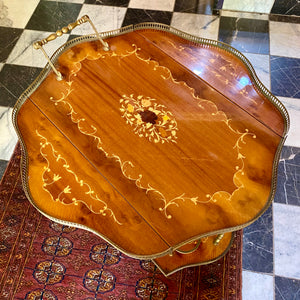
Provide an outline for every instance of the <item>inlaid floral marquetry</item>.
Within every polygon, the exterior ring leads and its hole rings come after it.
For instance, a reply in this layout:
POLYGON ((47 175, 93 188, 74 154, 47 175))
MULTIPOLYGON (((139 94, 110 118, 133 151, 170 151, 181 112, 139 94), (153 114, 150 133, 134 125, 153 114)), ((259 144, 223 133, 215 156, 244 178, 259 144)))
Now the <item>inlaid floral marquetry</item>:
POLYGON ((136 97, 132 94, 129 96, 123 95, 123 98, 120 99, 120 110, 123 114, 122 117, 126 119, 126 123, 132 126, 134 131, 139 137, 143 137, 147 138, 151 142, 159 143, 171 142, 175 143, 177 138, 176 134, 178 129, 177 123, 173 115, 164 105, 157 103, 155 99, 141 95, 136 97))
POLYGON ((71 167, 67 160, 57 151, 55 149, 52 143, 47 140, 47 138, 42 135, 36 130, 36 134, 40 139, 40 153, 41 155, 47 163, 44 167, 44 170, 42 174, 43 189, 48 192, 52 200, 59 202, 65 205, 77 205, 81 203, 85 205, 93 214, 100 214, 103 216, 108 216, 112 217, 114 221, 120 225, 122 224, 116 219, 113 211, 109 208, 106 202, 99 198, 99 197, 95 191, 86 181, 79 177, 75 170, 71 167), (65 182, 66 174, 71 174, 72 181, 65 182))
POLYGON ((283 106, 258 80, 249 62, 241 53, 227 45, 195 37, 161 24, 141 24, 100 35, 109 46, 106 50, 94 36, 79 37, 57 51, 52 60, 63 79, 59 81, 48 66, 20 99, 14 111, 14 122, 20 137, 25 155, 23 161, 23 183, 29 199, 43 214, 59 222, 91 230, 105 239, 120 251, 137 258, 153 259, 166 275, 186 266, 212 262, 224 255, 232 243, 233 232, 255 221, 269 206, 275 192, 276 172, 281 149, 289 126, 288 114, 283 106))

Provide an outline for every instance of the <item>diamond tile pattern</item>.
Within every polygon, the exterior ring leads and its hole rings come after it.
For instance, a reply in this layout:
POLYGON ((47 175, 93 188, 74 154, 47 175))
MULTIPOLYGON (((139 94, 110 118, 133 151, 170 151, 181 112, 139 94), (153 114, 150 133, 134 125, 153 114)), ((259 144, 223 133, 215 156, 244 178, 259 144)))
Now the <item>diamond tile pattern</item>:
POLYGON ((26 29, 29 29, 54 32, 69 23, 74 22, 78 17, 80 10, 82 6, 80 4, 74 3, 57 2, 49 1, 41 1, 38 5, 31 18, 26 26, 26 29))

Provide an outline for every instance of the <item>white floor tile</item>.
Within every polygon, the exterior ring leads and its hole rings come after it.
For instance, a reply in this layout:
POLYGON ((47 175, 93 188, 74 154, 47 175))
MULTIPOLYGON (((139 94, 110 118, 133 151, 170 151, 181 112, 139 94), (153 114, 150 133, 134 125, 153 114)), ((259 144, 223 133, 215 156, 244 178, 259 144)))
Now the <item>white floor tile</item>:
POLYGON ((128 7, 131 8, 145 9, 152 10, 169 11, 173 11, 175 3, 175 0, 150 0, 152 1, 146 0, 131 0, 128 7))
POLYGON ((222 9, 226 10, 241 11, 251 12, 262 13, 270 13, 272 7, 274 2, 274 0, 263 0, 265 1, 259 0, 246 0, 242 1, 232 0, 224 0, 223 4, 222 9))
POLYGON ((284 204, 274 203, 273 207, 274 223, 274 269, 275 275, 283 277, 287 277, 291 278, 300 279, 300 257, 299 253, 300 237, 300 207, 289 205, 284 204))
POLYGON ((270 54, 274 56, 284 56, 289 57, 300 58, 300 24, 292 23, 276 22, 270 21, 270 54))
POLYGON ((242 276, 242 299, 245 300, 273 300, 274 298, 273 281, 273 276, 252 272, 247 271, 243 271, 242 276))
POLYGON ((3 0, 0 0, 0 13, 1 11, 0 20, 0 26, 7 27, 11 27, 13 26, 13 22, 8 16, 8 7, 4 4, 3 0))
MULTIPOLYGON (((12 64, 22 65, 26 66, 39 67, 43 68, 47 64, 47 60, 41 50, 37 50, 33 48, 33 44, 35 41, 43 39, 49 36, 52 32, 46 32, 30 30, 24 30, 18 41, 7 59, 7 63, 12 64)), ((62 45, 67 41, 69 35, 65 34, 55 40, 44 46, 46 53, 51 57, 54 52, 62 45)))
POLYGON ((3 26, 19 28, 25 28, 25 27, 39 2, 39 0, 27 0, 23 3, 18 0, 1 0, 0 2, 0 11, 2 14, 2 10, 6 14, 6 18, 5 16, 6 21, 2 24, 0 26, 3 26))
MULTIPOLYGON (((59 0, 59 2, 63 2, 74 3, 80 3, 78 4, 84 3, 84 0, 59 0)), ((46 0, 49 1, 57 2, 57 0, 46 0)))
POLYGON ((219 18, 215 16, 205 15, 200 15, 185 13, 174 13, 172 18, 171 25, 175 28, 199 37, 217 40, 218 36, 219 18))
POLYGON ((11 118, 12 108, 4 107, 0 107, 0 159, 3 160, 9 160, 12 154, 14 149, 17 142, 17 136, 12 123, 11 118))
MULTIPOLYGON (((84 4, 79 15, 79 17, 86 15, 88 15, 95 26, 98 32, 103 32, 117 29, 121 28, 126 12, 127 8, 123 7, 105 6, 99 6, 84 4)), ((89 34, 93 34, 94 32, 90 24, 86 23, 75 28, 72 32, 72 34, 81 35, 89 34)))
POLYGON ((292 98, 279 97, 279 99, 284 105, 288 111, 290 119, 290 129, 288 133, 288 136, 285 142, 285 145, 288 146, 300 147, 300 99, 292 98))
POLYGON ((254 19, 265 20, 269 20, 269 18, 267 14, 263 14, 250 12, 234 11, 230 10, 221 10, 220 14, 222 15, 220 16, 224 16, 238 18, 254 19))
POLYGON ((268 55, 264 55, 248 53, 243 54, 247 57, 254 68, 257 75, 260 80, 265 86, 266 88, 270 90, 270 68, 269 57, 268 55))

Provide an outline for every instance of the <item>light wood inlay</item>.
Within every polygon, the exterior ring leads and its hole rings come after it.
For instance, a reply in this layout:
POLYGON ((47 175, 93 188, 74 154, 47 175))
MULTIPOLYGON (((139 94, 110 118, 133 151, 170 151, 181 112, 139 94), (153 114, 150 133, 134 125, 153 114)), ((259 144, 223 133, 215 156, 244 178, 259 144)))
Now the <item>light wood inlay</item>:
POLYGON ((104 51, 98 41, 87 41, 76 44, 59 56, 56 67, 63 76, 63 81, 57 81, 54 73, 50 72, 35 90, 27 98, 17 110, 16 125, 25 148, 28 160, 26 166, 27 173, 26 184, 31 202, 47 216, 86 228, 102 236, 122 251, 135 257, 151 258, 167 274, 181 267, 212 261, 224 254, 229 247, 232 239, 232 232, 249 224, 261 215, 270 203, 274 194, 274 184, 279 154, 285 134, 286 121, 280 110, 258 87, 250 70, 239 58, 221 48, 192 42, 168 32, 143 29, 106 39, 110 46, 110 51, 104 51), (198 249, 184 257, 176 249, 190 249, 200 238, 201 242, 198 249), (218 243, 213 242, 219 237, 218 243))

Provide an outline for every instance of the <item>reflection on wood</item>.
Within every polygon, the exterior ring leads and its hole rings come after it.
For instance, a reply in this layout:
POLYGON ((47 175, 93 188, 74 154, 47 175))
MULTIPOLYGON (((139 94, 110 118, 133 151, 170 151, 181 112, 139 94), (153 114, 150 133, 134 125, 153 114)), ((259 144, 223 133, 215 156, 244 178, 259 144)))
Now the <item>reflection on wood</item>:
POLYGON ((110 51, 104 51, 98 41, 87 41, 74 45, 59 56, 56 67, 63 76, 63 81, 57 81, 54 73, 50 72, 37 88, 17 109, 16 125, 25 146, 28 159, 26 184, 27 192, 33 204, 47 216, 84 227, 102 236, 119 249, 129 255, 155 259, 155 263, 167 274, 181 267, 212 261, 224 254, 230 246, 233 231, 245 226, 259 217, 269 204, 274 192, 274 160, 276 165, 287 122, 282 113, 256 85, 248 68, 237 57, 221 48, 199 43, 193 43, 170 33, 158 30, 138 30, 106 39, 110 47, 110 51), (173 250, 199 240, 202 241, 198 249, 186 256, 173 250), (213 243, 220 233, 225 233, 217 245, 213 243))

